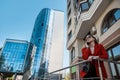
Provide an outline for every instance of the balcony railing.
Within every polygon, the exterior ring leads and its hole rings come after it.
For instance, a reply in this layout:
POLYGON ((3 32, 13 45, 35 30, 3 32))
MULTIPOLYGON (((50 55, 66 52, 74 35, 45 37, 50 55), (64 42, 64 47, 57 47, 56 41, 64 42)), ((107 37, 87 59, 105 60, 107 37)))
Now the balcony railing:
MULTIPOLYGON (((47 77, 43 78, 40 77, 36 79, 43 80, 82 80, 83 78, 78 77, 80 78, 77 78, 75 77, 76 73, 73 77, 71 74, 72 72, 69 71, 73 68, 74 71, 74 68, 72 67, 78 67, 82 68, 79 66, 86 62, 88 62, 88 60, 84 60, 82 61, 70 66, 57 70, 50 73, 44 74, 46 75, 43 75, 47 77)), ((97 59, 98 61, 99 71, 100 77, 92 77, 88 78, 84 78, 84 80, 93 79, 98 79, 99 78, 100 80, 104 80, 102 76, 102 74, 101 67, 99 63, 101 62, 99 61, 103 61, 106 62, 110 64, 110 63, 119 64, 120 66, 120 62, 108 60, 101 59, 97 59)), ((106 80, 119 80, 120 78, 117 78, 117 79, 113 77, 109 77, 111 78, 107 78, 106 80)))

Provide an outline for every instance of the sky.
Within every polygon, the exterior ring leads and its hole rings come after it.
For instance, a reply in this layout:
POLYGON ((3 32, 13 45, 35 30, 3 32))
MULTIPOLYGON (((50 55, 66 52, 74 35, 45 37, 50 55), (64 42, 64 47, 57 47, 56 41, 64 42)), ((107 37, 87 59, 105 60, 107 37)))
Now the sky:
MULTIPOLYGON (((46 8, 54 9, 64 11, 65 13, 65 24, 64 24, 66 28, 66 0, 0 0, 0 47, 2 47, 6 38, 14 39, 25 40, 30 41, 30 39, 32 32, 32 28, 33 30, 35 20, 37 16, 41 10, 41 9, 46 8)), ((66 51, 64 55, 65 60, 67 58, 68 60, 68 52, 66 51)), ((66 66, 70 63, 68 61, 64 61, 64 66, 66 66)))

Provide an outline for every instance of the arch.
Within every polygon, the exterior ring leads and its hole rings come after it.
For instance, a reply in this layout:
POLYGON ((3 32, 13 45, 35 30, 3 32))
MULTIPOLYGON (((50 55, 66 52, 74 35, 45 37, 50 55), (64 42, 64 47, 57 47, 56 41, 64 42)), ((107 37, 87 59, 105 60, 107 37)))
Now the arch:
POLYGON ((120 8, 117 8, 113 9, 107 13, 103 20, 101 30, 101 34, 105 33, 108 29, 120 19, 120 8))

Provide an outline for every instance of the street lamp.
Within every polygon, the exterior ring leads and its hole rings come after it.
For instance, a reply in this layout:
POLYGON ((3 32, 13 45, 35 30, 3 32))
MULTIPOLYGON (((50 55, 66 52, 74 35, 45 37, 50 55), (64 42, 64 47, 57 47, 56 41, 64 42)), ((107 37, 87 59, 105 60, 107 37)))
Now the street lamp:
POLYGON ((14 78, 14 80, 16 80, 17 74, 21 71, 17 70, 16 70, 14 78))
POLYGON ((90 31, 91 34, 94 35, 97 33, 97 30, 95 26, 93 26, 90 31))

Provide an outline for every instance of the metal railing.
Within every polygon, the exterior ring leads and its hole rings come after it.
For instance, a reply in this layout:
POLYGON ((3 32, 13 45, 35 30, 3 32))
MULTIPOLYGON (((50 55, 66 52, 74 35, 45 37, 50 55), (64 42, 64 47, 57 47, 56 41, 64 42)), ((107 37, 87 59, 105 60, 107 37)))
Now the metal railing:
MULTIPOLYGON (((86 78, 82 78, 79 76, 79 70, 75 71, 78 72, 77 76, 79 77, 77 78, 75 78, 76 73, 73 77, 73 75, 71 75, 70 69, 74 67, 78 67, 82 68, 79 66, 86 62, 90 62, 88 60, 84 60, 77 63, 73 65, 71 65, 67 67, 54 71, 50 73, 45 74, 44 77, 45 78, 43 78, 40 77, 34 80, 85 80, 92 79, 90 80, 95 79, 97 79, 104 80, 103 78, 102 73, 101 66, 100 65, 100 61, 107 62, 109 65, 109 63, 120 64, 120 62, 108 60, 102 59, 97 59, 98 61, 98 66, 100 77, 94 77, 86 78)), ((115 79, 115 78, 111 76, 110 78, 105 79, 106 80, 120 80, 120 77, 119 79, 115 79)), ((94 60, 96 60, 95 58, 94 60)))

